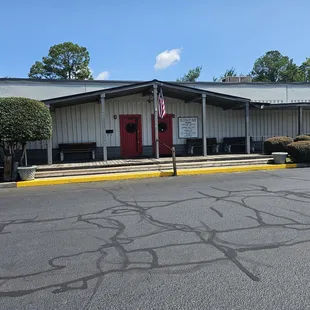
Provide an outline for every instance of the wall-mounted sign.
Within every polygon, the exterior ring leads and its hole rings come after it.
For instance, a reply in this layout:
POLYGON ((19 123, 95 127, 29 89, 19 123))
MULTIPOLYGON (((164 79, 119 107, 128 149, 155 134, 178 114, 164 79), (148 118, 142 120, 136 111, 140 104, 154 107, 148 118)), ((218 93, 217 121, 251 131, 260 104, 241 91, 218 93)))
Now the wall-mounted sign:
POLYGON ((197 138, 198 138, 198 117, 179 117, 178 121, 179 137, 180 139, 197 138))

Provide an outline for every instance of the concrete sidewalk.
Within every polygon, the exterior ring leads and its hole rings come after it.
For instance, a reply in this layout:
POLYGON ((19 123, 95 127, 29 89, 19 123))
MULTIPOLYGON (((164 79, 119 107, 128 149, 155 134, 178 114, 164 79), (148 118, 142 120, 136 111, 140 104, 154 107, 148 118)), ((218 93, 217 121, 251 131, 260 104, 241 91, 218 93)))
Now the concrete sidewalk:
MULTIPOLYGON (((37 165, 37 171, 50 171, 59 170, 82 169, 97 168, 120 167, 130 166, 147 165, 155 165, 168 164, 172 162, 172 157, 163 157, 158 159, 150 158, 128 159, 123 159, 103 161, 78 162, 76 163, 57 163, 50 165, 37 165)), ((221 154, 217 155, 211 155, 206 157, 202 156, 185 156, 176 158, 177 163, 205 162, 209 162, 228 161, 233 160, 237 161, 256 159, 272 159, 272 155, 250 154, 221 154)))

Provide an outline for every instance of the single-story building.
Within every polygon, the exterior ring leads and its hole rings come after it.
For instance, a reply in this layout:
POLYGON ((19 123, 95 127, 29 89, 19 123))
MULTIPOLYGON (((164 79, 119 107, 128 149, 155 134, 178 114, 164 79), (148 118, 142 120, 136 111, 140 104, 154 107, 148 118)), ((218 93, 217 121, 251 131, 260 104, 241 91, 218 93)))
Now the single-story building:
POLYGON ((155 80, 138 82, 130 81, 71 81, 16 79, 0 79, 0 97, 21 96, 42 100, 50 109, 53 122, 53 137, 48 141, 40 141, 29 143, 28 160, 33 163, 47 163, 88 159, 105 160, 117 158, 155 157, 171 155, 171 146, 175 147, 177 155, 207 155, 211 152, 243 152, 247 153, 261 151, 262 141, 271 136, 282 135, 294 137, 298 134, 310 132, 309 124, 310 110, 310 87, 308 83, 213 83, 203 82, 185 83, 167 82, 155 80), (158 90, 163 90, 166 113, 164 118, 158 117, 158 90), (85 143, 81 148, 86 147, 88 152, 68 151, 72 144, 85 143), (240 146, 234 148, 234 142, 240 146))

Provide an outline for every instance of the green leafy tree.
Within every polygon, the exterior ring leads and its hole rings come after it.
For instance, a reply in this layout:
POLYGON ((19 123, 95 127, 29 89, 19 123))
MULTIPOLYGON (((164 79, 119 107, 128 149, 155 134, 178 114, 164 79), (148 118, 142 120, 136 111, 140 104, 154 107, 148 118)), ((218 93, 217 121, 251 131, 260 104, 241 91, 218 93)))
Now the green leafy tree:
POLYGON ((228 77, 233 76, 233 77, 237 76, 237 73, 234 67, 230 68, 232 69, 227 69, 224 74, 224 75, 221 76, 222 79, 226 77, 228 77))
POLYGON ((237 76, 237 73, 235 68, 233 67, 231 68, 226 70, 224 74, 219 77, 213 77, 213 82, 219 82, 223 80, 225 78, 231 76, 237 76))
POLYGON ((18 97, 4 97, 0 99, 0 150, 3 155, 7 157, 11 157, 12 161, 16 161, 16 153, 22 149, 22 156, 19 162, 22 162, 26 149, 27 142, 41 140, 50 139, 52 132, 52 121, 49 109, 42 102, 28 98, 18 97))
POLYGON ((264 55, 256 60, 254 64, 251 74, 254 82, 297 82, 303 80, 303 76, 302 72, 298 66, 287 56, 283 56, 279 51, 273 50, 274 51, 269 51, 264 55))
POLYGON ((301 73, 302 71, 303 79, 304 81, 309 82, 310 80, 310 58, 306 58, 306 59, 302 64, 300 67, 301 73))
POLYGON ((202 66, 197 66, 196 68, 192 69, 191 69, 182 77, 178 79, 177 78, 177 82, 194 82, 198 79, 200 75, 202 70, 202 66))
POLYGON ((42 61, 36 61, 32 66, 28 75, 30 78, 39 79, 79 79, 77 80, 93 79, 89 67, 90 58, 89 53, 86 48, 78 45, 71 42, 67 42, 50 47, 49 51, 48 56, 42 57, 42 61))

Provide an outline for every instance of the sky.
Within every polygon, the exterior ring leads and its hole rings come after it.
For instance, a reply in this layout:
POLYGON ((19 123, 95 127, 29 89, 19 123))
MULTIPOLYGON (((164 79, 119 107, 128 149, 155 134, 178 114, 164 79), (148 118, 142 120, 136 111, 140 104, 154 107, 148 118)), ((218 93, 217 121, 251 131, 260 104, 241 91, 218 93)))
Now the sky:
POLYGON ((234 67, 238 73, 247 74, 251 71, 255 60, 270 50, 277 50, 293 59, 297 64, 301 64, 310 54, 310 0, 221 0, 159 0, 155 1, 145 0, 14 0, 7 1, 2 0, 0 11, 0 77, 11 77, 26 78, 33 63, 47 55, 50 46, 69 41, 85 46, 91 55, 90 67, 96 79, 125 80, 148 80, 155 79, 173 81, 182 76, 191 68, 202 66, 200 81, 212 81, 212 77, 221 75, 229 68, 234 67))

